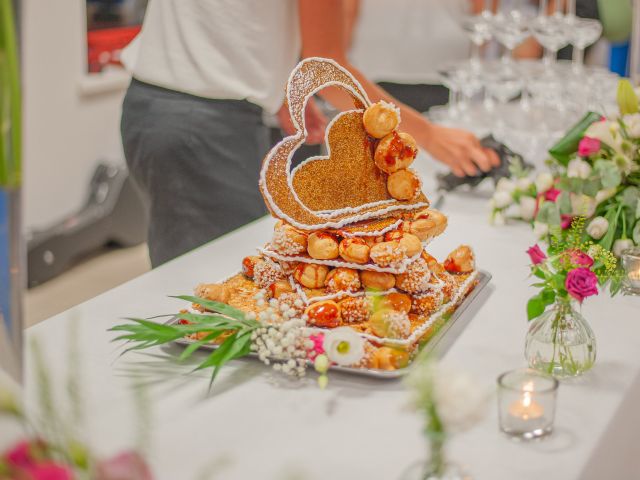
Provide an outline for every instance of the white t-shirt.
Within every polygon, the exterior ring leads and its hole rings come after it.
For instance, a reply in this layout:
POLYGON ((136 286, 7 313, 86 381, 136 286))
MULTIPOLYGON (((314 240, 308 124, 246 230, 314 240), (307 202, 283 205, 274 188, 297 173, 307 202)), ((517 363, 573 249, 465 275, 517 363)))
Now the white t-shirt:
POLYGON ((141 32, 130 52, 124 53, 135 78, 147 83, 207 98, 226 99, 245 99, 262 107, 269 112, 276 112, 283 100, 286 82, 300 55, 300 40, 297 4, 296 0, 150 0, 141 32))
POLYGON ((399 1, 379 0, 361 0, 359 17, 354 28, 353 40, 349 56, 352 63, 369 78, 374 81, 385 81, 416 84, 425 83, 440 83, 437 73, 438 68, 449 62, 469 58, 470 42, 461 25, 460 21, 469 6, 467 0, 403 0, 399 1))

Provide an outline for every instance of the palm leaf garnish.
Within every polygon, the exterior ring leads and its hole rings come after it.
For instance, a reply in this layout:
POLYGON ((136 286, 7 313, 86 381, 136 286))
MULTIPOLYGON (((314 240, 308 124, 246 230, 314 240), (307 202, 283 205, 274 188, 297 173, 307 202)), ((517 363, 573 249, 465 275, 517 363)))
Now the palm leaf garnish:
MULTIPOLYGON (((209 354, 194 370, 213 368, 209 389, 222 367, 232 360, 248 355, 251 350, 251 338, 253 331, 261 326, 258 321, 246 318, 245 313, 229 305, 193 296, 174 296, 179 299, 202 306, 212 313, 200 313, 181 312, 172 316, 187 323, 157 323, 149 319, 135 318, 124 318, 129 322, 117 325, 108 330, 122 333, 112 341, 125 341, 134 344, 124 351, 141 350, 166 344, 190 336, 197 336, 199 340, 194 340, 180 355, 179 360, 184 361, 191 357, 200 347, 214 341, 223 335, 228 334, 220 346, 209 354)), ((163 316, 151 317, 158 318, 163 316)))

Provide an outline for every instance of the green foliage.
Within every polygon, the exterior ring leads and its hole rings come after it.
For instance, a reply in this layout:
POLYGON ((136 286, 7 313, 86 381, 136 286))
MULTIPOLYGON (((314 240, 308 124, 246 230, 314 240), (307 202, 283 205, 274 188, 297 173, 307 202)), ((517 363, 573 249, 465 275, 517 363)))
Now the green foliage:
POLYGON ((145 319, 135 318, 128 318, 129 323, 113 326, 110 331, 124 332, 113 341, 127 341, 134 344, 125 351, 145 349, 172 342, 191 335, 197 335, 200 339, 194 342, 184 349, 180 357, 181 361, 188 360, 201 346, 226 336, 220 345, 197 366, 196 370, 208 368, 213 369, 209 387, 211 386, 221 368, 231 360, 248 355, 250 351, 252 333, 261 325, 255 320, 247 319, 245 313, 224 303, 217 302, 194 296, 176 296, 176 298, 200 305, 213 313, 208 314, 180 313, 174 317, 188 322, 164 324, 145 319))
POLYGON ((601 160, 596 161, 594 165, 594 169, 600 177, 603 188, 613 188, 619 186, 622 181, 622 176, 620 171, 614 162, 609 160, 601 160))
POLYGON ((19 186, 21 181, 21 98, 20 93, 19 64, 17 55, 16 34, 14 23, 14 14, 11 0, 0 0, 0 187, 7 187, 11 188, 19 186))
POLYGON ((626 79, 621 79, 618 85, 617 96, 617 102, 621 115, 624 115, 638 113, 638 98, 630 81, 626 79))
POLYGON ((562 165, 566 167, 571 159, 572 155, 576 153, 578 148, 579 143, 587 128, 593 123, 600 120, 601 116, 600 114, 593 112, 588 112, 585 116, 570 129, 565 136, 561 139, 549 150, 549 154, 558 162, 562 165))

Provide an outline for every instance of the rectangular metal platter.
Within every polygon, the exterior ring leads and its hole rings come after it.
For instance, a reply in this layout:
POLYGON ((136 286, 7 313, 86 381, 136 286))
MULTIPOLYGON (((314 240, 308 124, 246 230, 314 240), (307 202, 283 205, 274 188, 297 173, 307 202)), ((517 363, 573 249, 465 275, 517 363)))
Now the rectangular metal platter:
MULTIPOLYGON (((438 358, 442 357, 471 320, 472 316, 469 307, 489 283, 492 275, 486 271, 480 270, 477 277, 478 283, 459 305, 449 319, 442 325, 438 329, 422 348, 422 352, 429 352, 438 358)), ((330 372, 341 372, 353 375, 383 379, 390 379, 399 378, 405 375, 410 367, 394 370, 369 369, 345 367, 335 365, 330 368, 330 372)), ((190 340, 180 339, 173 342, 179 345, 185 347, 191 344, 190 340)), ((215 350, 218 345, 211 344, 200 346, 201 350, 215 350)), ((173 323, 177 321, 174 317, 168 323, 173 323)), ((257 358, 257 355, 252 353, 250 356, 257 358)))

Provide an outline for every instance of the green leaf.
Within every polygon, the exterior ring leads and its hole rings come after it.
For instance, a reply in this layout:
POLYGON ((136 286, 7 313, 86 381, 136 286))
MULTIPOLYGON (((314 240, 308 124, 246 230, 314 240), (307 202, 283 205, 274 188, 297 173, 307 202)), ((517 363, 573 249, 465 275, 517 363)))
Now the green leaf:
POLYGON ((640 220, 638 220, 633 228, 631 236, 633 240, 636 245, 640 245, 640 220))
POLYGON ((538 296, 534 296, 528 301, 527 306, 527 316, 529 321, 530 321, 539 316, 545 311, 545 307, 542 301, 538 296))
POLYGON ((222 334, 225 330, 219 330, 211 333, 199 340, 195 341, 186 347, 181 354, 179 358, 180 361, 183 361, 187 359, 196 351, 202 346, 209 343, 214 340, 222 334))
POLYGON ((563 191, 558 197, 556 203, 558 209, 561 214, 571 214, 572 210, 572 207, 569 192, 563 191))
POLYGON ((590 178, 585 180, 583 186, 582 192, 588 196, 595 197, 599 191, 603 188, 600 178, 590 178))
POLYGON ((618 85, 617 96, 617 101, 621 115, 633 114, 638 112, 638 99, 631 82, 627 79, 621 79, 618 85))
POLYGON ((545 278, 546 280, 546 276, 543 270, 539 267, 535 267, 533 270, 533 274, 537 277, 544 280, 545 278))
POLYGON ((618 222, 619 216, 621 211, 622 205, 620 205, 617 209, 613 208, 608 211, 605 217, 609 223, 609 227, 606 234, 600 239, 597 243, 607 250, 611 250, 615 238, 618 222))
POLYGON ((567 166, 572 156, 577 152, 579 143, 588 127, 593 123, 600 120, 601 116, 600 114, 593 112, 589 112, 567 132, 564 137, 551 147, 549 154, 563 166, 567 166))
POLYGON ((622 181, 621 172, 613 161, 600 159, 595 162, 594 167, 596 171, 599 175, 601 179, 602 185, 605 188, 610 188, 617 187, 622 181))
POLYGON ((171 298, 175 298, 198 304, 209 310, 231 317, 239 321, 245 321, 246 316, 244 312, 229 305, 223 303, 210 300, 194 296, 183 295, 181 296, 171 296, 171 298))
POLYGON ((640 189, 634 186, 629 186, 622 191, 621 197, 621 201, 624 206, 630 209, 635 212, 637 208, 638 202, 640 199, 640 189))

